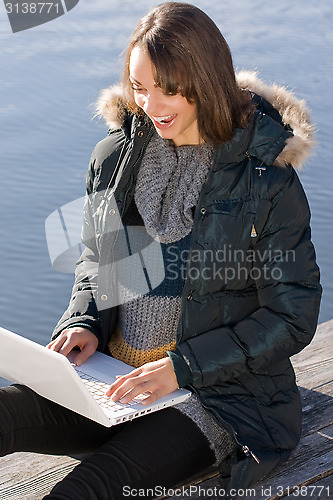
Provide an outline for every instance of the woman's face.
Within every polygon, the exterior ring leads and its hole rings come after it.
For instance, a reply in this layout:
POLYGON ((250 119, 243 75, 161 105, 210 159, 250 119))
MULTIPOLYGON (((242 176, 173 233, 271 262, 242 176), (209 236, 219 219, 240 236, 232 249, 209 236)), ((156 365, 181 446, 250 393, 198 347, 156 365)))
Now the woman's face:
POLYGON ((197 120, 197 109, 195 103, 189 103, 186 98, 179 94, 173 95, 165 94, 161 88, 156 85, 153 74, 153 70, 150 58, 146 52, 138 46, 135 46, 132 51, 130 59, 130 78, 134 92, 134 98, 136 103, 151 119, 159 135, 165 139, 172 139, 176 146, 195 144, 201 143, 200 139, 197 120))

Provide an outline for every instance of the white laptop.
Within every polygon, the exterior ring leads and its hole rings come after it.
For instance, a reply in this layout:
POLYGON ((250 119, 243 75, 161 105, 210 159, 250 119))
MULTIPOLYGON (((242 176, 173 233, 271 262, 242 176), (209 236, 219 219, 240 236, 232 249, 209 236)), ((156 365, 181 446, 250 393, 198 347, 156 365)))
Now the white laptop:
POLYGON ((71 360, 74 355, 65 356, 49 349, 23 337, 0 327, 0 376, 12 382, 26 385, 42 396, 76 412, 105 426, 109 427, 176 404, 185 400, 190 396, 191 392, 185 389, 179 389, 149 405, 142 405, 140 401, 144 396, 139 396, 127 404, 115 403, 103 394, 108 386, 116 380, 116 375, 123 375, 132 371, 133 367, 97 351, 80 367, 75 367, 71 360))

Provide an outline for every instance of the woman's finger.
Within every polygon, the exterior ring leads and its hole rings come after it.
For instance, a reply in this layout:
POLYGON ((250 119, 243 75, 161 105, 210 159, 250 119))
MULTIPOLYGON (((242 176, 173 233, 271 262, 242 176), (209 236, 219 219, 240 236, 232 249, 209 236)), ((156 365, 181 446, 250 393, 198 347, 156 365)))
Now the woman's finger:
POLYGON ((160 394, 159 391, 154 391, 156 392, 152 392, 143 399, 141 400, 141 404, 143 405, 147 405, 152 404, 157 401, 157 400, 163 396, 163 394, 160 394))
POLYGON ((74 362, 76 366, 81 366, 88 358, 90 356, 94 353, 96 349, 96 345, 92 342, 87 342, 84 346, 80 351, 74 358, 74 362))
POLYGON ((109 396, 113 393, 126 381, 130 379, 133 379, 137 377, 142 375, 142 371, 141 367, 139 368, 134 370, 127 374, 123 375, 117 375, 116 377, 116 381, 111 384, 106 392, 106 395, 109 396))
MULTIPOLYGON (((151 383, 147 382, 147 383, 137 385, 127 392, 122 396, 119 398, 119 402, 125 404, 141 395, 145 395, 145 396, 154 392, 155 388, 153 383, 151 383)), ((140 397, 140 401, 141 403, 141 399, 140 397)))
POLYGON ((58 337, 52 342, 47 345, 48 348, 50 349, 58 352, 61 348, 66 339, 66 337, 61 335, 58 337))
POLYGON ((149 377, 140 375, 133 377, 125 379, 127 380, 118 381, 111 385, 105 393, 107 396, 111 396, 111 401, 118 401, 119 399, 133 388, 139 385, 141 385, 149 380, 149 377))
POLYGON ((73 337, 74 336, 68 336, 62 345, 58 352, 64 355, 65 357, 77 344, 77 343, 73 337))

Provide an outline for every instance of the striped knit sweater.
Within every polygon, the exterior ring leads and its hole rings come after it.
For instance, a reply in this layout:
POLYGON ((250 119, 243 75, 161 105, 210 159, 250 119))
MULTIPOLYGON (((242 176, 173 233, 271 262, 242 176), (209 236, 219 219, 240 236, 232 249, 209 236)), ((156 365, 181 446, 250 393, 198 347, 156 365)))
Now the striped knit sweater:
MULTIPOLYGON (((146 151, 139 171, 134 200, 122 221, 125 226, 143 226, 151 236, 160 242, 163 257, 165 277, 161 284, 144 295, 138 295, 123 287, 121 291, 123 300, 119 308, 118 325, 109 342, 109 349, 112 356, 135 367, 167 356, 167 351, 176 350, 176 333, 181 311, 181 297, 186 277, 186 267, 193 223, 194 210, 209 168, 207 157, 211 157, 212 149, 193 146, 174 148, 172 142, 161 139, 156 133, 146 151)), ((206 436, 216 456, 217 463, 223 460, 231 451, 234 446, 234 442, 230 435, 217 424, 213 418, 202 406, 194 393, 190 399, 175 406, 194 421, 206 436)))

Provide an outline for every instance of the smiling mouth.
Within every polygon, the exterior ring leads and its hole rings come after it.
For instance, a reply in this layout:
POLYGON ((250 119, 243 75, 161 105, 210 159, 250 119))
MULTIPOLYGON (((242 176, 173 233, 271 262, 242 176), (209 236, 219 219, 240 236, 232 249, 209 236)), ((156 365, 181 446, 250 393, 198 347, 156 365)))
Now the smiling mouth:
POLYGON ((172 115, 163 116, 159 117, 152 117, 154 121, 160 124, 167 124, 171 123, 176 116, 176 114, 172 114, 172 115))
POLYGON ((157 129, 162 131, 168 129, 173 126, 174 123, 177 117, 177 114, 173 114, 171 115, 161 116, 157 117, 151 116, 151 118, 156 128, 157 129))

